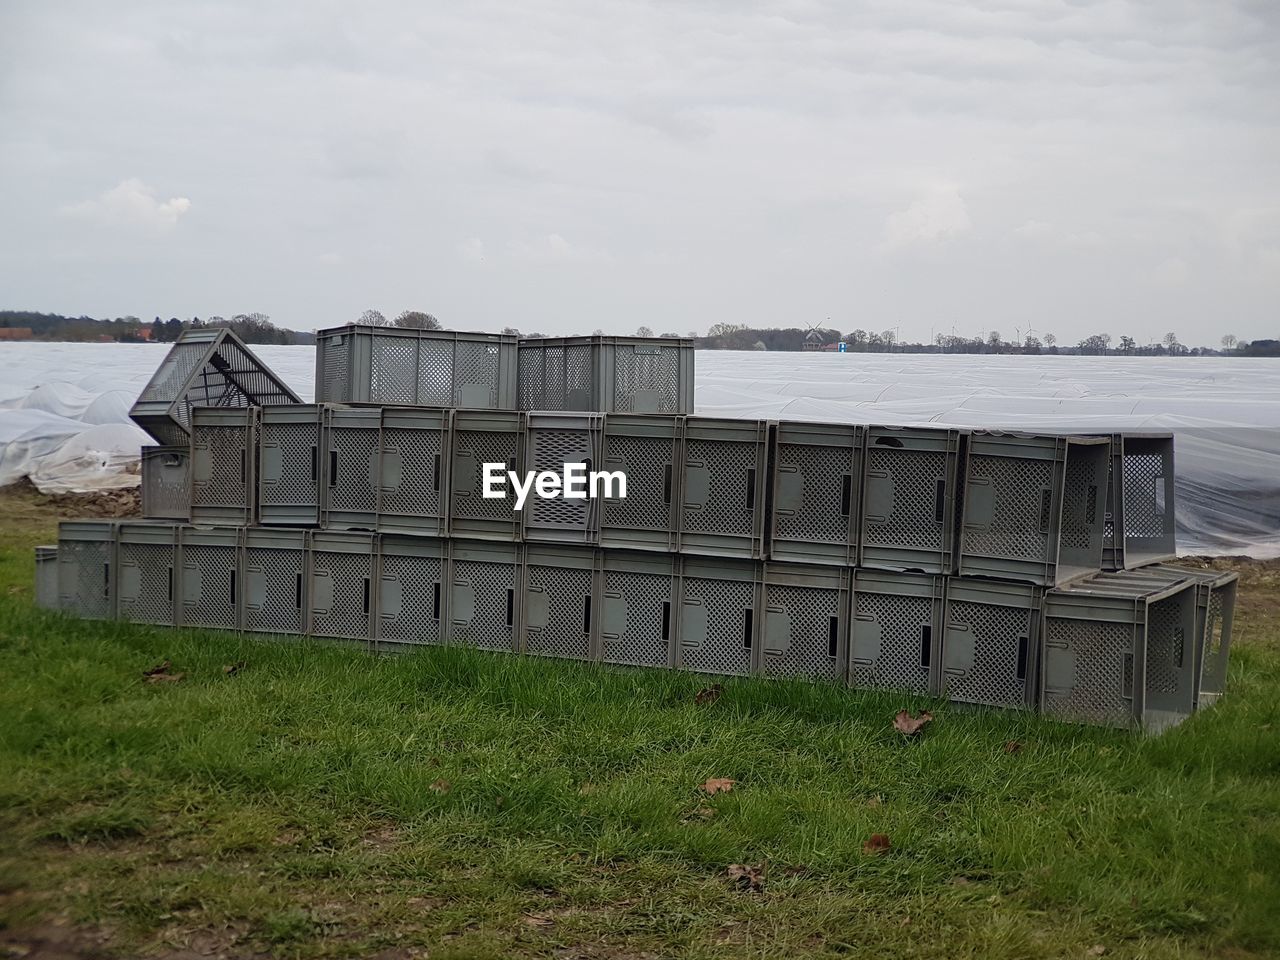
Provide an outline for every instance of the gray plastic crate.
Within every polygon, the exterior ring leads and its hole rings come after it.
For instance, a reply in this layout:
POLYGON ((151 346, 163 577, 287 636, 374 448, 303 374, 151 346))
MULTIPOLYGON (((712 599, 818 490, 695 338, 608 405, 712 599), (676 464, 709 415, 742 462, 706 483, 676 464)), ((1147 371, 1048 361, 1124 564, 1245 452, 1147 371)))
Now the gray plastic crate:
POLYGON ((34 552, 35 569, 34 586, 34 599, 36 607, 47 610, 59 610, 58 569, 58 549, 56 545, 38 545, 34 552))
POLYGON ((225 329, 187 330, 172 347, 130 411, 130 417, 162 445, 179 446, 187 444, 190 438, 192 409, 201 406, 232 408, 300 403, 298 396, 264 364, 233 333, 225 329))
POLYGON ((278 529, 255 527, 244 530, 242 565, 243 590, 240 596, 242 629, 252 632, 286 635, 299 635, 305 633, 307 531, 298 529, 278 529))
POLYGON ((234 630, 240 627, 241 547, 245 532, 241 527, 205 528, 188 526, 180 528, 179 621, 183 626, 234 630))
POLYGON ((693 413, 694 374, 694 352, 692 339, 590 336, 584 337, 520 339, 519 348, 519 403, 522 410, 651 413, 693 413))
POLYGON ((190 449, 189 445, 178 446, 145 446, 141 448, 141 510, 144 517, 153 519, 190 520, 191 498, 190 449))
POLYGON ((523 576, 520 650, 528 654, 582 660, 595 659, 596 619, 599 607, 596 592, 596 551, 594 547, 563 545, 532 545, 525 545, 521 568, 523 576))
POLYGON ((680 600, 677 610, 676 668, 713 674, 742 675, 752 673, 758 668, 759 626, 756 614, 760 606, 761 564, 754 561, 685 557, 681 559, 680 600))
MULTIPOLYGON (((589 413, 531 413, 527 415, 524 462, 526 470, 563 474, 568 464, 581 464, 587 474, 600 469, 604 415, 589 413)), ((598 542, 600 501, 593 496, 587 481, 583 485, 588 497, 568 498, 563 493, 553 498, 541 498, 532 490, 522 512, 523 538, 532 541, 549 541, 592 545, 598 542)))
POLYGON ((405 649, 417 645, 434 645, 442 642, 445 632, 442 628, 447 622, 445 580, 447 552, 447 541, 431 537, 415 536, 382 536, 379 543, 377 616, 375 638, 379 650, 405 649))
POLYGON ((309 619, 307 634, 318 637, 358 640, 372 640, 372 629, 375 615, 374 564, 376 553, 376 536, 368 533, 341 531, 311 531, 308 536, 309 595, 308 600, 309 619))
POLYGON ((601 562, 600 609, 600 659, 607 663, 654 667, 667 667, 673 664, 675 627, 674 610, 678 580, 678 560, 676 556, 613 550, 604 551, 601 562))
POLYGON ((769 430, 767 420, 688 417, 685 422, 683 451, 681 460, 679 548, 682 553, 750 558, 761 558, 764 553, 765 514, 769 430))
POLYGON ((94 619, 112 619, 115 615, 116 583, 116 521, 61 521, 58 536, 58 606, 62 611, 81 618, 94 619))
POLYGON ((773 676, 797 677, 830 682, 844 682, 846 671, 852 569, 796 563, 770 562, 764 565, 761 644, 761 665, 764 673, 773 676))
POLYGON ((514 652, 516 648, 517 625, 520 614, 520 545, 514 544, 455 541, 449 543, 449 584, 446 603, 449 627, 448 642, 491 650, 514 652))
POLYGON ((118 582, 117 617, 122 620, 161 625, 175 625, 176 620, 178 525, 156 521, 149 523, 121 523, 117 531, 118 582))
POLYGON ((399 404, 514 410, 516 406, 517 337, 508 335, 375 327, 354 324, 317 331, 316 402, 399 404))
POLYGON ((602 470, 623 472, 627 478, 627 497, 606 499, 601 503, 599 540, 602 546, 661 551, 675 551, 678 535, 678 485, 685 416, 608 414, 604 424, 602 470))
POLYGON ((862 501, 858 566, 929 573, 951 573, 954 569, 954 547, 959 489, 959 460, 963 435, 960 430, 936 428, 904 428, 873 426, 867 428, 862 481, 862 501))
POLYGON ((1043 590, 1035 585, 974 578, 948 577, 946 587, 942 656, 941 692, 955 702, 1006 707, 1029 707, 1034 704, 1038 631, 1043 590))
POLYGON ((1135 569, 1149 564, 1173 559, 1176 554, 1174 441, 1172 433, 1124 433, 1111 436, 1111 463, 1109 472, 1108 513, 1104 544, 1103 567, 1108 570, 1135 569))
POLYGON ((855 572, 852 622, 850 626, 850 685, 865 689, 901 689, 917 694, 936 694, 940 691, 945 587, 946 579, 940 575, 859 569, 855 572))
POLYGON ((772 444, 773 493, 770 558, 847 566, 857 563, 859 492, 864 439, 863 428, 856 425, 791 422, 778 422, 772 444))
POLYGON ((300 404, 289 406, 266 407, 261 410, 258 432, 259 461, 257 474, 259 522, 266 525, 293 526, 313 526, 320 520, 320 475, 322 451, 322 427, 324 406, 317 404, 300 404))
POLYGON ((327 529, 372 531, 376 529, 378 516, 382 410, 377 407, 351 407, 330 405, 325 410, 323 434, 321 524, 327 529))
POLYGON ((967 446, 962 527, 958 568, 960 575, 1018 579, 1049 587, 1092 574, 1101 570, 1110 446, 1104 438, 1048 436, 985 432, 973 432, 967 446))
POLYGON ((381 455, 379 471, 380 497, 377 526, 382 532, 420 535, 443 536, 446 531, 447 498, 442 492, 449 489, 449 446, 450 412, 446 409, 408 408, 387 407, 382 410, 381 455))
POLYGON ((192 410, 191 467, 191 521, 200 524, 250 524, 254 522, 257 490, 256 479, 258 408, 225 409, 197 407, 192 410))
POLYGON ((1132 571, 1137 574, 1153 573, 1164 576, 1182 576, 1196 583, 1197 603, 1197 618, 1196 631, 1198 664, 1195 671, 1198 681, 1197 708, 1210 706, 1218 700, 1224 691, 1234 623, 1234 613, 1238 582, 1238 573, 1202 568, 1191 568, 1170 564, 1157 564, 1132 571))
POLYGON ((497 499, 483 497, 485 463, 503 463, 523 477, 525 413, 515 412, 458 410, 454 412, 451 433, 449 530, 452 537, 518 541, 521 530, 521 518, 514 508, 516 497, 509 483, 504 484, 505 496, 497 499))
POLYGON ((1153 733, 1176 724, 1193 712, 1196 702, 1196 582, 1178 575, 1120 573, 1104 573, 1051 590, 1045 595, 1041 711, 1047 715, 1066 720, 1112 726, 1138 725, 1153 733))

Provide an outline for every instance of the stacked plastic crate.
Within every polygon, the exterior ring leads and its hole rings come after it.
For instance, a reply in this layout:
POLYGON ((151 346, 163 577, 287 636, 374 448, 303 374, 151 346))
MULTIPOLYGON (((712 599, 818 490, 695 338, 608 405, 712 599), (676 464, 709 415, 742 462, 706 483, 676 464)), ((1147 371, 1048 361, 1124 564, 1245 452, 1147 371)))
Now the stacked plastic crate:
POLYGON ((42 598, 81 615, 359 641, 384 651, 451 642, 497 651, 734 675, 759 674, 913 692, 969 704, 1038 709, 1063 719, 1161 729, 1221 695, 1232 624, 1234 576, 1174 568, 1172 438, 1166 435, 1058 436, 694 416, 691 341, 602 337, 520 340, 506 336, 348 326, 318 333, 316 403, 303 404, 229 334, 206 332, 178 343, 138 402, 138 420, 165 444, 144 456, 144 523, 64 523, 58 555, 40 554, 42 598), (582 499, 485 495, 486 472, 561 472, 570 464, 625 476, 625 485, 582 499))

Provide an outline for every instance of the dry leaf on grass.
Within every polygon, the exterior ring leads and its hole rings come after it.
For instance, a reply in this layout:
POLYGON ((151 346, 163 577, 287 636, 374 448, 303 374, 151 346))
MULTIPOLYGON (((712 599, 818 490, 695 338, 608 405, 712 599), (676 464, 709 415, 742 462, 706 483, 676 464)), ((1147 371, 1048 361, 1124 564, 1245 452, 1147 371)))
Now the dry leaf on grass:
POLYGON ((872 855, 885 853, 891 849, 891 843, 889 837, 885 834, 877 833, 872 835, 863 845, 863 853, 872 855))
POLYGON ((439 779, 430 784, 429 789, 440 794, 446 794, 451 791, 452 787, 451 783, 444 779, 439 779))
POLYGON ((1003 749, 1006 754, 1012 754, 1020 752, 1022 748, 1022 744, 1019 741, 1011 740, 1006 742, 1003 749))
POLYGON ((538 927, 544 927, 552 925, 554 923, 553 919, 544 915, 536 914, 523 915, 522 921, 527 925, 538 927))
POLYGON ((713 796, 719 793, 726 793, 732 790, 736 782, 735 780, 727 778, 709 778, 700 788, 709 795, 713 796))
POLYGON ((710 820, 715 816, 716 812, 713 808, 705 806, 700 806, 682 818, 684 823, 688 823, 700 820, 703 821, 710 820))
POLYGON ((763 888, 764 874, 764 869, 763 865, 730 864, 727 869, 727 875, 740 889, 749 890, 759 890, 763 888))
POLYGON ((877 808, 881 806, 883 802, 881 795, 875 795, 869 798, 868 798, 865 805, 869 808, 877 808))
POLYGON ((897 713, 893 722, 894 729, 907 736, 917 735, 933 718, 932 712, 923 711, 916 717, 912 717, 909 711, 904 709, 897 713))
POLYGON ((239 661, 233 664, 224 665, 223 670, 224 674, 228 676, 234 676, 244 669, 247 665, 246 661, 239 661))
POLYGON ((718 683, 714 683, 709 687, 699 690, 695 697, 695 704, 702 705, 713 703, 718 700, 723 691, 722 685, 718 683))
POLYGON ((1086 955, 1090 957, 1099 957, 1105 954, 1106 948, 1102 945, 1098 944, 1091 947, 1086 951, 1086 955))
POLYGON ((148 670, 144 671, 143 675, 146 683, 177 682, 184 678, 184 673, 171 673, 171 661, 165 660, 160 664, 148 670))

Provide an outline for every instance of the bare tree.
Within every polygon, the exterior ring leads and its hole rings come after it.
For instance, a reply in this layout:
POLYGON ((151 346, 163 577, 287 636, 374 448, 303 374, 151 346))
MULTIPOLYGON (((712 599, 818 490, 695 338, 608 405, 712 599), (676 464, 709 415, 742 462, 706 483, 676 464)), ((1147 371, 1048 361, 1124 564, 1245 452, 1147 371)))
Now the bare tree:
POLYGON ((636 331, 635 336, 640 337, 654 337, 654 332, 650 327, 642 325, 636 331))
POLYGON ((369 309, 362 313, 357 322, 362 325, 381 326, 387 326, 390 324, 384 315, 379 310, 369 309))
POLYGON ((1224 350, 1234 350, 1238 344, 1238 338, 1232 334, 1226 334, 1221 339, 1221 344, 1224 350))
POLYGON ((521 336, 519 329, 509 326, 502 328, 501 334, 508 336, 521 336))
POLYGON ((1044 341, 1045 345, 1051 348, 1055 347, 1057 342, 1056 334, 1048 333, 1044 337, 1044 341))
POLYGON ((403 328, 433 330, 442 330, 442 323, 434 316, 422 311, 405 310, 395 318, 394 325, 403 328))

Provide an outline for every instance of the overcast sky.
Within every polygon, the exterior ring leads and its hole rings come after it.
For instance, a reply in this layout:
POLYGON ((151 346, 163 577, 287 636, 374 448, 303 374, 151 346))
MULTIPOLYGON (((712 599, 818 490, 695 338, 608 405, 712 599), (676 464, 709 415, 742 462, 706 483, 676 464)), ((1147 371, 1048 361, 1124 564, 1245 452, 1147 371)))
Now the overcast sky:
POLYGON ((891 0, 880 2, 539 2, 401 3, 63 2, 0 0, 0 308, 168 318, 264 311, 278 324, 304 330, 351 321, 365 308, 429 310, 454 329, 516 328, 561 333, 705 330, 715 322, 887 330, 918 340, 939 332, 1054 332, 1064 344, 1100 330, 1150 341, 1171 330, 1190 344, 1280 336, 1280 4, 1272 0, 1151 0, 1147 2, 891 0))

